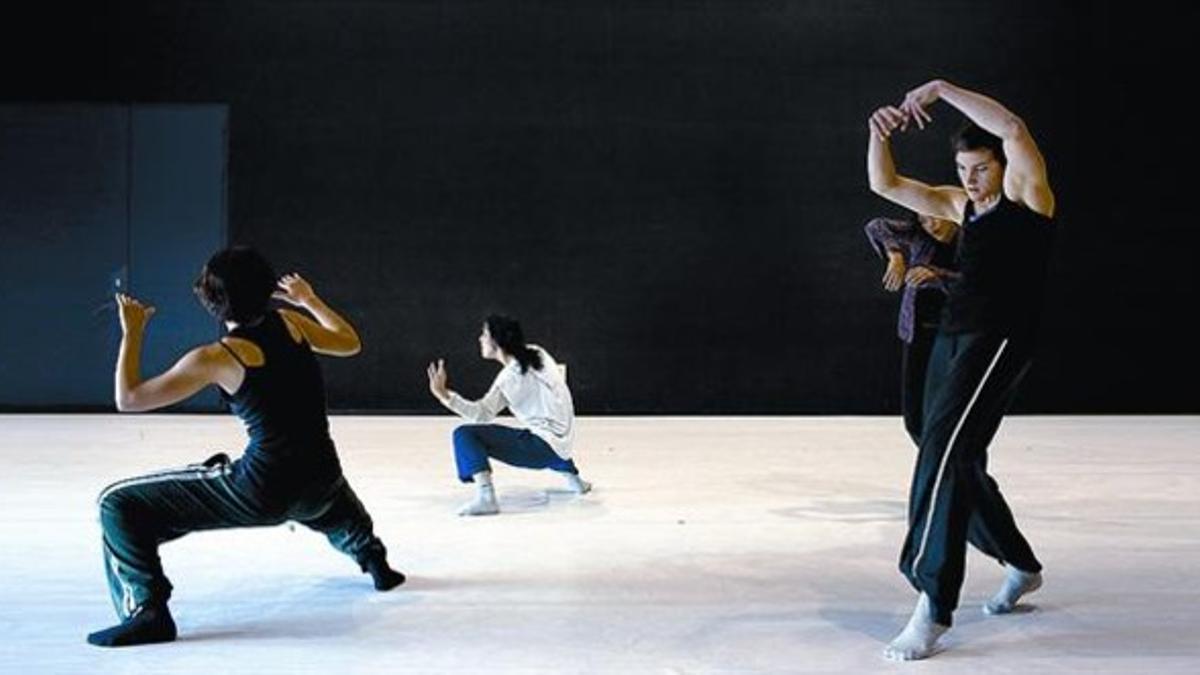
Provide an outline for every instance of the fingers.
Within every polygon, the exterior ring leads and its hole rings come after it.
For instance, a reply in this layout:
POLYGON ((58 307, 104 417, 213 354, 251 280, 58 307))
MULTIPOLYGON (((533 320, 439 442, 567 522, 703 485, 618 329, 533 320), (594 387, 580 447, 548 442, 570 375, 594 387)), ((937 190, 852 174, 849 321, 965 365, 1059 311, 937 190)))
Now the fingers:
POLYGON ((895 129, 905 130, 909 121, 909 115, 902 109, 892 106, 883 106, 875 111, 870 118, 869 123, 872 132, 882 139, 888 139, 895 129))
POLYGON ((445 376, 444 359, 439 359, 436 361, 430 362, 427 367, 427 374, 431 380, 445 376))
POLYGON ((116 293, 114 296, 119 307, 135 307, 143 309, 148 313, 152 313, 156 310, 154 306, 148 305, 128 295, 121 293, 116 293))
POLYGON ((889 268, 885 273, 882 280, 885 290, 894 291, 898 289, 903 280, 903 274, 897 272, 896 270, 889 268))
POLYGON ((908 285, 915 286, 919 286, 936 277, 936 273, 929 269, 924 267, 918 267, 910 270, 905 277, 905 281, 908 285))
POLYGON ((925 110, 921 101, 910 94, 900 106, 906 116, 916 121, 919 129, 924 130, 925 124, 932 121, 931 115, 925 110))

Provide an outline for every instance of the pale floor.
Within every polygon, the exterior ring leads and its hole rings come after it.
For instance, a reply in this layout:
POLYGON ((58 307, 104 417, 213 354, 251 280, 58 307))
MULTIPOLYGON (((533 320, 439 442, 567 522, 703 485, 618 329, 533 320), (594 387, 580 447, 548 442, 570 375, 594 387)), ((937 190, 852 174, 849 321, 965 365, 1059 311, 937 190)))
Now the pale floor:
POLYGON ((469 520, 453 515, 471 491, 454 480, 448 437, 456 421, 448 417, 334 417, 333 430, 348 477, 373 516, 394 562, 411 580, 393 593, 376 594, 354 564, 303 527, 201 533, 164 546, 163 559, 176 588, 172 604, 182 639, 172 644, 117 650, 90 648, 83 634, 112 623, 100 558, 94 497, 108 481, 241 448, 242 430, 231 417, 166 415, 82 416, 0 416, 0 673, 521 673, 1056 672, 1200 673, 1200 417, 1019 417, 1007 419, 992 449, 992 469, 1046 568, 1046 585, 1025 614, 984 618, 979 607, 1001 579, 1001 568, 972 551, 961 608, 943 654, 916 665, 882 661, 882 645, 902 627, 915 597, 894 567, 904 530, 906 490, 913 457, 897 418, 587 418, 579 422, 579 464, 597 489, 581 499, 562 492, 556 475, 498 467, 496 477, 503 515, 469 520))

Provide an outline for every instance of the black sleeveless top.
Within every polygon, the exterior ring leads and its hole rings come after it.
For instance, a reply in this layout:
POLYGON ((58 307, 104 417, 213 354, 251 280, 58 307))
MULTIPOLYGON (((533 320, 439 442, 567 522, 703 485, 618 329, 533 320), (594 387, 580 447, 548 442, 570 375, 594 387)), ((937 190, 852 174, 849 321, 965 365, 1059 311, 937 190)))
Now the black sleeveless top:
POLYGON ((234 395, 221 394, 245 425, 250 440, 242 457, 234 466, 235 478, 245 487, 270 501, 286 500, 329 485, 341 476, 341 468, 328 431, 324 382, 315 356, 306 340, 294 341, 280 312, 271 311, 255 324, 238 326, 228 334, 254 343, 264 353, 265 363, 260 367, 248 366, 225 343, 221 343, 245 368, 245 378, 234 395))
POLYGON ((973 202, 967 203, 955 256, 955 266, 960 274, 948 284, 948 294, 942 314, 941 330, 950 333, 986 331, 1030 340, 1036 334, 1043 302, 1054 235, 1054 226, 1052 220, 1003 197, 993 210, 975 216, 973 202))

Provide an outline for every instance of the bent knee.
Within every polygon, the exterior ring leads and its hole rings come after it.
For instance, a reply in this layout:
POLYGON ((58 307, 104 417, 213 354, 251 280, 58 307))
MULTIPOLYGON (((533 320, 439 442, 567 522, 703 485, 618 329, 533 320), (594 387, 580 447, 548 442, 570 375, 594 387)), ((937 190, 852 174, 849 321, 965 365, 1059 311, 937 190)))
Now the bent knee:
POLYGON ((106 527, 129 521, 133 516, 133 512, 135 508, 135 501, 126 489, 119 488, 102 492, 98 499, 99 516, 102 524, 106 527))
POLYGON ((478 431, 481 425, 468 424, 456 427, 453 431, 452 438, 455 443, 474 441, 478 438, 478 431))

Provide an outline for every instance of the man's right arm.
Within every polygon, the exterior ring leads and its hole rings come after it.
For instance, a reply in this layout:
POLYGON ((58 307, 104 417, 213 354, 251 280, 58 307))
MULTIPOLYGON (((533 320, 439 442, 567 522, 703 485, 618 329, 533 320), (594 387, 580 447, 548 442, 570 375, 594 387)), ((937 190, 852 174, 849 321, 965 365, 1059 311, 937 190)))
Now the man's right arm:
POLYGON ((889 132, 899 126, 894 117, 885 114, 890 108, 881 108, 872 116, 868 150, 868 177, 871 190, 886 199, 921 214, 959 222, 968 197, 961 188, 950 186, 935 187, 898 174, 896 170, 890 147, 890 140, 878 131, 882 127, 889 132), (896 124, 890 129, 885 128, 888 123, 896 124))

